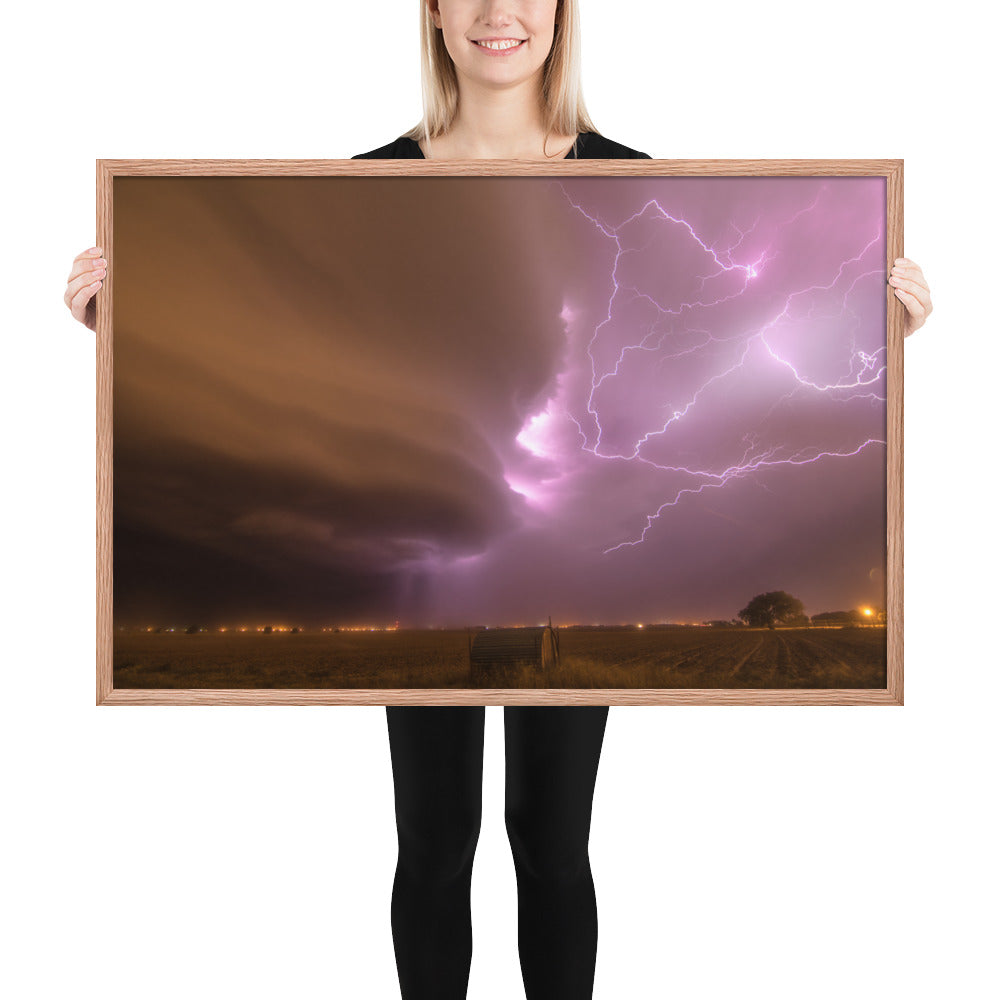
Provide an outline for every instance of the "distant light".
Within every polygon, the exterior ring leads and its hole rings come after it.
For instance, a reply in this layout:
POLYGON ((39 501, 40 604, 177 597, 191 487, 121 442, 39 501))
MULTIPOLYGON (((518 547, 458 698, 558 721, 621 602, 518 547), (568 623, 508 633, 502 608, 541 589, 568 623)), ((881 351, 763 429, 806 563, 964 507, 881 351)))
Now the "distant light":
POLYGON ((640 629, 644 627, 645 626, 641 623, 638 623, 636 627, 640 629))
POLYGON ((871 616, 873 613, 872 609, 868 608, 864 608, 866 609, 863 609, 863 613, 867 616, 871 616))

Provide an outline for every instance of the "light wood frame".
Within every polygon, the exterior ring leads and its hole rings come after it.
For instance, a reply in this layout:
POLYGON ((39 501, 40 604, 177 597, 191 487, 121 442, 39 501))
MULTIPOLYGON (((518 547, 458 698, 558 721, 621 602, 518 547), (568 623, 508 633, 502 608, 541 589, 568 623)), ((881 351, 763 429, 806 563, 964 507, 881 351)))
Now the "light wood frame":
POLYGON ((440 176, 643 176, 875 176, 884 178, 886 187, 886 270, 903 254, 903 163, 902 159, 828 160, 572 160, 547 163, 498 160, 106 160, 97 160, 97 240, 110 264, 97 312, 97 671, 96 700, 98 705, 181 704, 376 704, 601 704, 606 705, 697 704, 776 704, 903 705, 903 309, 890 286, 886 285, 887 345, 887 485, 886 590, 887 684, 885 689, 227 689, 114 689, 112 665, 112 304, 114 282, 113 181, 119 176, 326 176, 337 175, 440 176))

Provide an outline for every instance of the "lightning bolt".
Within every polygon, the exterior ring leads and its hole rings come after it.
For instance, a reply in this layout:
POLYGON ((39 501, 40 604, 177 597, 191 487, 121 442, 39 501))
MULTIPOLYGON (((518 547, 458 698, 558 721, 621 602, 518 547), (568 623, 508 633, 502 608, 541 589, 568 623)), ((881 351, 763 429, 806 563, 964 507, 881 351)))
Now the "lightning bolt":
MULTIPOLYGON (((608 462, 643 465, 683 477, 688 484, 671 490, 659 506, 645 515, 645 524, 635 537, 603 550, 605 554, 641 544, 658 519, 685 496, 719 488, 776 466, 793 467, 849 458, 886 440, 869 436, 854 447, 830 448, 819 445, 761 444, 755 433, 743 434, 745 447, 739 459, 715 468, 703 461, 695 464, 668 464, 649 455, 657 443, 669 449, 668 435, 718 404, 718 390, 755 382, 764 373, 769 378, 790 374, 793 386, 777 398, 759 420, 761 425, 774 411, 792 399, 825 396, 839 405, 861 400, 870 404, 884 403, 885 347, 867 351, 857 347, 857 330, 862 318, 851 306, 852 293, 869 277, 885 278, 884 265, 866 267, 864 260, 878 254, 882 233, 878 231, 819 281, 786 292, 763 319, 726 337, 698 321, 746 296, 773 262, 787 252, 776 238, 765 251, 744 250, 761 221, 759 217, 745 230, 730 222, 735 236, 728 247, 712 246, 687 219, 671 213, 658 198, 649 198, 638 211, 615 223, 603 220, 572 197, 564 182, 552 181, 572 210, 582 216, 613 249, 606 314, 593 330, 585 349, 589 365, 589 392, 579 420, 565 404, 561 411, 575 425, 581 451, 608 462), (611 388, 625 391, 644 354, 656 362, 653 371, 684 359, 703 360, 710 370, 679 402, 661 404, 665 416, 636 432, 625 447, 609 442, 601 400, 611 388), (778 349, 779 327, 793 327, 803 336, 817 323, 831 318, 852 338, 839 374, 819 377, 778 349), (649 247, 667 232, 678 244, 678 257, 705 265, 703 273, 687 275, 694 295, 672 304, 624 276, 625 264, 663 262, 649 247), (649 323, 625 325, 635 334, 615 350, 616 315, 638 305, 653 311, 649 323), (649 229, 648 237, 638 245, 629 246, 629 237, 649 229)), ((546 455, 545 419, 553 416, 551 408, 543 415, 530 418, 517 439, 537 455, 546 455)), ((814 213, 828 187, 824 184, 809 203, 773 225, 775 234, 814 213)))

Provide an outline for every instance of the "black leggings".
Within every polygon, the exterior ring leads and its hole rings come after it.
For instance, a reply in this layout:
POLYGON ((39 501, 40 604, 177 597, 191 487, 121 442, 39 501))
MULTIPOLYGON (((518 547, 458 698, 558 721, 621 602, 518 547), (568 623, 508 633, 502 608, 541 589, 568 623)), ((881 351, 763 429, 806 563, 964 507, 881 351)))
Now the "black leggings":
MULTIPOLYGON (((526 1000, 588 1000, 592 997, 597 945, 597 907, 588 849, 593 794, 609 706, 504 706, 506 760, 505 821, 514 859, 518 894, 518 947, 526 1000)), ((391 706, 387 706, 399 850, 391 904, 392 929, 402 1000, 465 1000, 472 954, 471 873, 481 823, 485 706, 391 706)))

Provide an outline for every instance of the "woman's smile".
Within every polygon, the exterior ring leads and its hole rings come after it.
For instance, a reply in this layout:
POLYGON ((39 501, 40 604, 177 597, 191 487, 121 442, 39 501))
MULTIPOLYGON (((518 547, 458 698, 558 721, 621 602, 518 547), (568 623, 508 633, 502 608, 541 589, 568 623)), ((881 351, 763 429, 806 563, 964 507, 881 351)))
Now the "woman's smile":
POLYGON ((503 57, 521 48, 526 43, 527 39, 503 38, 471 40, 473 45, 485 54, 496 57, 503 57))

